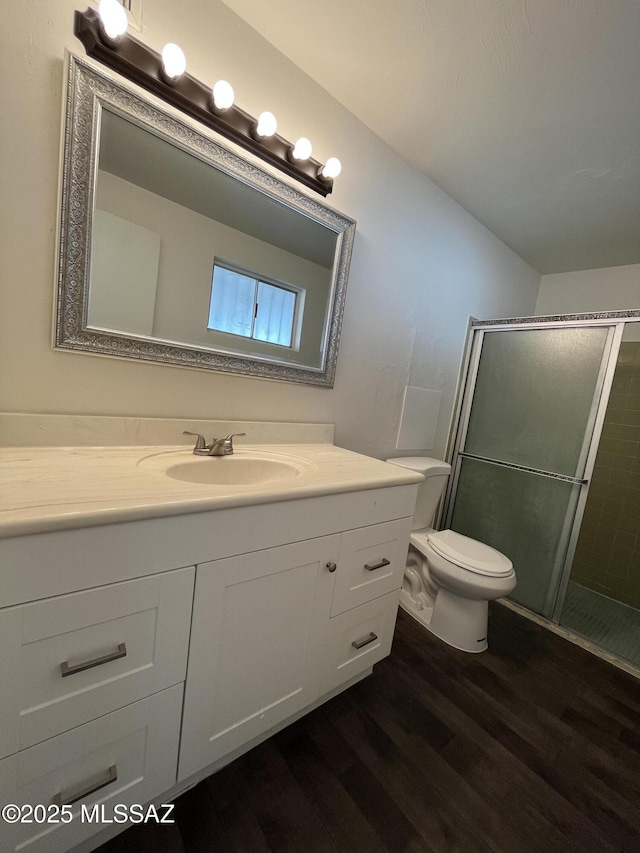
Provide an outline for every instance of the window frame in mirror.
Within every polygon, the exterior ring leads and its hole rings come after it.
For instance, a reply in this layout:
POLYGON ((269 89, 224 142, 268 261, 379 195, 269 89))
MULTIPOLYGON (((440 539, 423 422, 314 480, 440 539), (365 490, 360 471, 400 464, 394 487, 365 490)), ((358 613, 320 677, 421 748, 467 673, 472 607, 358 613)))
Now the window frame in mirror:
POLYGON ((68 52, 66 60, 66 105, 63 130, 54 334, 53 347, 104 356, 132 359, 319 386, 333 387, 349 269, 356 224, 352 219, 309 197, 221 143, 212 132, 109 71, 68 52), (336 249, 323 337, 324 347, 320 366, 299 365, 267 356, 226 351, 90 327, 88 321, 93 215, 98 166, 101 111, 104 107, 281 204, 332 231, 336 236, 336 249))

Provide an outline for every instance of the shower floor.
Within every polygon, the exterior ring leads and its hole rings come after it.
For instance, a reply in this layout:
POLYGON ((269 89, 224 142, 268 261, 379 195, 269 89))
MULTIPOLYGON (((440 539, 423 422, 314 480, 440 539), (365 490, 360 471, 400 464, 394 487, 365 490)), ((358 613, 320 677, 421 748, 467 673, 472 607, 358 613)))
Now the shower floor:
POLYGON ((568 585, 560 622, 565 627, 621 657, 636 664, 640 664, 640 611, 571 581, 568 585))

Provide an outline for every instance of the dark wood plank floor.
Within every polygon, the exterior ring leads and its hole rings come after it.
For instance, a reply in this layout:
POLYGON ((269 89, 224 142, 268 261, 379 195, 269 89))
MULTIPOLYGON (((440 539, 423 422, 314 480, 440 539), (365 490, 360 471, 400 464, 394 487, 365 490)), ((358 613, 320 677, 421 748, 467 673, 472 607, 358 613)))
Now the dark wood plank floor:
POLYGON ((100 848, 100 853, 412 853, 487 853, 491 851, 521 853, 638 853, 640 849, 640 681, 497 604, 491 610, 488 652, 472 656, 447 647, 401 612, 391 657, 375 667, 374 674, 183 795, 176 802, 177 823, 173 827, 148 825, 133 828, 100 848))

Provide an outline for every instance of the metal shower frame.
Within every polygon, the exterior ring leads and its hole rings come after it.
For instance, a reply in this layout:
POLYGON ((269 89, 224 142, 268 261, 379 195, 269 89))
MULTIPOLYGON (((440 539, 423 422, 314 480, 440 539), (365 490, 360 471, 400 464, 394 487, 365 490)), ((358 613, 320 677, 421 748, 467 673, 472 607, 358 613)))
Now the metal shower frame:
POLYGON ((452 465, 452 471, 438 517, 438 528, 450 527, 463 458, 472 458, 572 483, 579 487, 579 493, 573 516, 568 512, 566 523, 571 528, 564 551, 558 554, 547 592, 547 609, 552 611, 551 621, 559 624, 595 463, 625 324, 631 322, 640 322, 640 310, 484 320, 470 318, 467 337, 460 370, 457 394, 450 429, 445 459, 452 465), (580 459, 584 474, 582 478, 572 477, 464 453, 462 449, 465 443, 485 333, 491 331, 510 331, 573 327, 610 327, 606 343, 580 459))

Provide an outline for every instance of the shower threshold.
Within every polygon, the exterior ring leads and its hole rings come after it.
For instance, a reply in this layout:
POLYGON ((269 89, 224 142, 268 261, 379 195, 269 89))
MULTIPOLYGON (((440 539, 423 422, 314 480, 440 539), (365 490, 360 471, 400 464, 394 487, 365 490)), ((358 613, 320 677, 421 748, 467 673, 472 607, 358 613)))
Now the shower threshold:
POLYGON ((640 679, 640 660, 636 663, 586 637, 573 628, 552 621, 531 611, 519 604, 510 600, 504 598, 496 600, 498 603, 556 634, 581 647, 620 669, 640 679))

